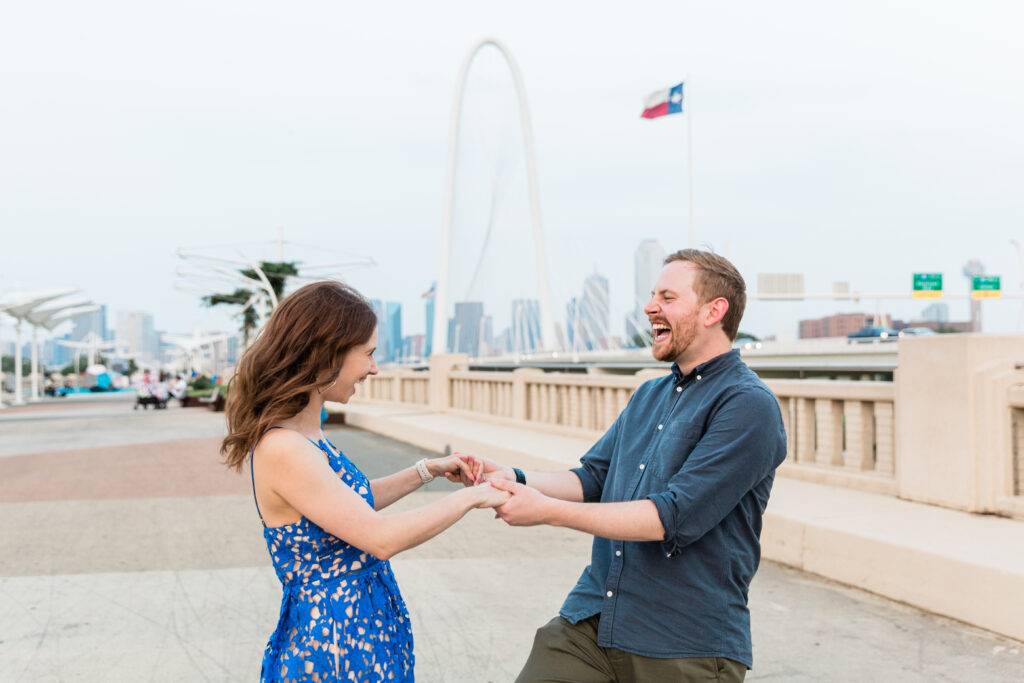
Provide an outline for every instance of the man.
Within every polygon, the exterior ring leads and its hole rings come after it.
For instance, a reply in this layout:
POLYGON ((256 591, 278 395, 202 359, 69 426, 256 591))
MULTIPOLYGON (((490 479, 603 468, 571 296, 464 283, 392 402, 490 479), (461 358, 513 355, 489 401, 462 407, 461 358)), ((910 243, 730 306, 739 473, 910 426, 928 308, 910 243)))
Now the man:
POLYGON ((643 383, 614 424, 581 460, 581 467, 561 472, 524 472, 485 460, 484 472, 494 485, 514 494, 496 513, 511 525, 548 524, 572 528, 595 535, 591 561, 560 610, 560 615, 538 630, 532 651, 517 681, 742 681, 752 661, 747 593, 760 559, 759 535, 776 467, 785 459, 785 434, 776 398, 732 349, 746 301, 744 280, 730 261, 711 253, 688 249, 669 255, 645 311, 652 326, 654 358, 673 362, 672 374, 643 383))

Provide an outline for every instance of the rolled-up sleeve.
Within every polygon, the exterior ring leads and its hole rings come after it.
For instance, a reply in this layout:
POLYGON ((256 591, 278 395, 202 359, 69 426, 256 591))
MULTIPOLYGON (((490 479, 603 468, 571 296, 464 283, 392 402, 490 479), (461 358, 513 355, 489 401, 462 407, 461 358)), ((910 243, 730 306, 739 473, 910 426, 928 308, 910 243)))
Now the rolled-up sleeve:
POLYGON ((773 471, 785 456, 785 437, 777 400, 768 390, 760 387, 744 387, 724 398, 710 421, 708 428, 678 471, 668 481, 667 490, 652 493, 647 496, 655 505, 665 531, 663 549, 666 554, 673 554, 699 539, 728 515, 746 494, 773 471))

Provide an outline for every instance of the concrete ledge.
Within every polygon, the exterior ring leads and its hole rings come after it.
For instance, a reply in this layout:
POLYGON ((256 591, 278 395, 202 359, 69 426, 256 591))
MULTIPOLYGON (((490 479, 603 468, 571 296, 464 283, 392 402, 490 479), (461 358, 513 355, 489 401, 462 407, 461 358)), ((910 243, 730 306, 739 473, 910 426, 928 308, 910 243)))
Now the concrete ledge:
MULTIPOLYGON (((762 557, 1024 641, 1024 522, 985 515, 978 515, 900 500, 890 496, 786 478, 781 468, 765 518, 762 539, 762 557)), ((348 424, 442 453, 448 445, 454 450, 475 452, 528 469, 553 470, 574 466, 593 441, 557 435, 457 416, 413 411, 395 406, 355 404, 332 407, 344 411, 348 424)))

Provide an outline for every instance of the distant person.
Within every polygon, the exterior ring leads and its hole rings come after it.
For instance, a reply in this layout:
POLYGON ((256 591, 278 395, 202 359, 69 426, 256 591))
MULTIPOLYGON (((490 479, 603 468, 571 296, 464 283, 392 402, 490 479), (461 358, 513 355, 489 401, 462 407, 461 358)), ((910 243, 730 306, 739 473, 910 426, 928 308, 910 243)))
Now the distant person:
MULTIPOLYGON (((673 362, 671 374, 642 384, 611 428, 582 458, 580 467, 562 472, 524 472, 484 460, 484 479, 514 495, 495 512, 510 525, 557 524, 594 535, 591 560, 557 616, 537 631, 532 651, 517 681, 674 681, 742 681, 752 662, 748 589, 760 560, 759 537, 776 467, 786 458, 786 439, 777 399, 732 349, 746 301, 745 282, 732 264, 716 254, 688 249, 669 255, 645 311, 651 324, 654 358, 673 362)), ((465 456, 468 464, 478 465, 482 459, 465 456)))
POLYGON ((240 471, 249 459, 254 495, 271 558, 283 587, 280 621, 265 650, 261 681, 412 681, 415 667, 410 619, 387 559, 446 530, 473 508, 493 507, 507 501, 511 495, 487 484, 464 488, 413 511, 384 516, 377 512, 440 475, 467 482, 478 476, 458 455, 421 461, 394 474, 370 481, 321 431, 321 409, 325 401, 348 402, 357 384, 378 371, 374 358, 377 320, 369 303, 351 287, 332 281, 310 284, 287 296, 273 313, 263 332, 239 360, 227 400, 228 435, 221 446, 227 465, 240 471))
POLYGON ((185 398, 187 391, 187 385, 183 376, 179 374, 169 387, 170 394, 173 398, 181 400, 185 398))

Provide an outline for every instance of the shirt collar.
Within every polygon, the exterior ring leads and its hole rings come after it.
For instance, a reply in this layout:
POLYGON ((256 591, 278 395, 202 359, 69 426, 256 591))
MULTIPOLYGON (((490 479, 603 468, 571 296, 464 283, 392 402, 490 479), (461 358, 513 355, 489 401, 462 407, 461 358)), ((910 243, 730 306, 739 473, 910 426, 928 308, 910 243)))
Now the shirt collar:
POLYGON ((734 364, 739 358, 740 354, 739 349, 732 349, 729 351, 714 357, 703 363, 699 364, 689 373, 684 376, 677 363, 672 363, 672 371, 675 384, 679 384, 693 381, 696 376, 706 377, 713 374, 734 364))

